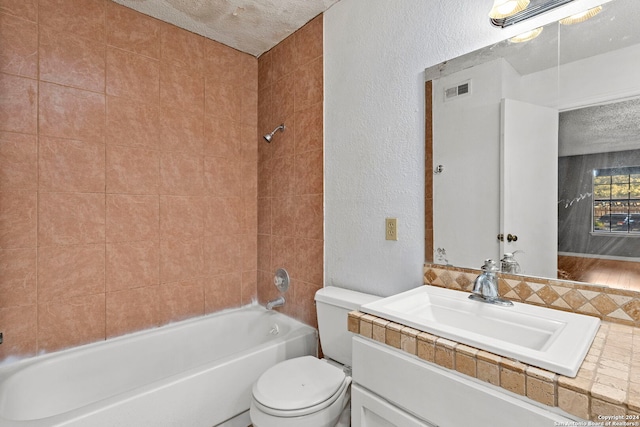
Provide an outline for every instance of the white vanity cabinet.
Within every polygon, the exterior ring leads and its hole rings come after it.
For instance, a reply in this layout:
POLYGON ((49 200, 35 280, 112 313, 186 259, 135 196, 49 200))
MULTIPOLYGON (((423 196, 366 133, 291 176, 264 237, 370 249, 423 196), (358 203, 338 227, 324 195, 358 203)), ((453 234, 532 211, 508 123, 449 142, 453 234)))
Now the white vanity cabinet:
POLYGON ((535 427, 561 425, 576 422, 548 408, 539 406, 493 386, 476 381, 457 373, 426 362, 395 349, 356 335, 353 342, 352 427, 460 427, 465 426, 486 427, 535 427))

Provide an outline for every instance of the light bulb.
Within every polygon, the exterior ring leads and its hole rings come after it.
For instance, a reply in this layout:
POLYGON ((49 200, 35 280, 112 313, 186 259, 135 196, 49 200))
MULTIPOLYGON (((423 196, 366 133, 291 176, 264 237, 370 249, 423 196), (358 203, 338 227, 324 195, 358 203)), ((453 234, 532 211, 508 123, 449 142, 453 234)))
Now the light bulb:
POLYGON ((524 42, 529 41, 539 36, 543 29, 543 27, 540 27, 535 29, 510 38, 509 41, 513 43, 520 43, 524 42))
POLYGON ((489 17, 495 19, 502 19, 514 15, 519 12, 525 9, 528 5, 530 1, 528 0, 494 0, 494 4, 489 14, 489 17))
POLYGON ((559 21, 563 25, 570 25, 583 22, 595 16, 602 11, 602 6, 597 6, 597 7, 590 9, 574 15, 570 16, 559 21))

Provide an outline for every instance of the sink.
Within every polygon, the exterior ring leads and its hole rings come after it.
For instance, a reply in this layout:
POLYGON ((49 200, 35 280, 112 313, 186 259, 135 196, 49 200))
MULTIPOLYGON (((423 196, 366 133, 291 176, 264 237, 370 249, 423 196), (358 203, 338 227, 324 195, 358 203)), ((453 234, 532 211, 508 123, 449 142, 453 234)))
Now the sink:
POLYGON ((505 307, 467 299, 470 293, 431 286, 420 286, 411 290, 362 305, 359 311, 367 313, 445 338, 563 375, 574 378, 587 353, 600 325, 600 319, 594 317, 515 302, 513 306, 505 307))

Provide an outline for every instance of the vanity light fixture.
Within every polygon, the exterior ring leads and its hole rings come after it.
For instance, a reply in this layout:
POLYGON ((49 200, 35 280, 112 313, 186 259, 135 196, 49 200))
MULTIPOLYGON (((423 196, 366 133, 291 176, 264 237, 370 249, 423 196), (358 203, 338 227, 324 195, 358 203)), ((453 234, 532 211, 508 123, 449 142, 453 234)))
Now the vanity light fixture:
POLYGON ((513 37, 509 39, 510 42, 515 43, 521 43, 529 41, 539 36, 543 30, 543 26, 538 28, 534 29, 513 37))
POLYGON ((598 6, 593 8, 592 8, 577 14, 570 16, 559 21, 563 25, 571 25, 583 22, 595 16, 602 11, 602 6, 598 6))
POLYGON ((494 0, 493 6, 489 14, 489 18, 498 19, 506 18, 524 10, 529 4, 531 0, 494 0))
MULTIPOLYGON (((521 10, 514 14, 498 18, 494 17, 490 14, 490 21, 493 26, 504 28, 537 16, 550 11, 558 7, 571 2, 575 0, 544 0, 521 10)), ((494 6, 499 3, 501 4, 505 3, 505 0, 495 0, 494 6)))

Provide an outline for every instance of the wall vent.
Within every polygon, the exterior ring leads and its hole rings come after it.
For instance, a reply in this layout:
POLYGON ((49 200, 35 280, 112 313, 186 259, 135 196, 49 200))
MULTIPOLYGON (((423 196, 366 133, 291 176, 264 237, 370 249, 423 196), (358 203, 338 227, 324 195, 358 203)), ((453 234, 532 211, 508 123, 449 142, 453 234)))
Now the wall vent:
POLYGON ((445 102, 464 96, 469 96, 471 93, 471 82, 469 79, 468 81, 461 83, 455 85, 444 89, 444 93, 445 97, 444 98, 445 102))

